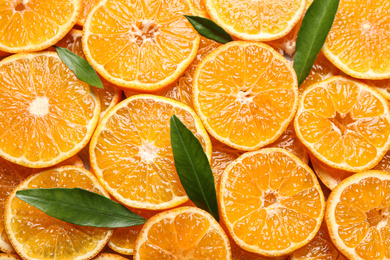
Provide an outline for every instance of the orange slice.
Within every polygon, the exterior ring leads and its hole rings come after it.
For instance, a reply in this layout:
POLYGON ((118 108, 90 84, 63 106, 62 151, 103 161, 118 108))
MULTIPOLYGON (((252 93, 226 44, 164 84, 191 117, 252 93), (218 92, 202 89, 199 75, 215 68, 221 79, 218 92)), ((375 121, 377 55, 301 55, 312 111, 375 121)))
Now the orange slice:
POLYGON ((253 152, 245 153, 227 167, 222 175, 219 197, 220 213, 231 237, 244 250, 265 256, 273 257, 286 255, 307 244, 316 234, 320 228, 324 213, 325 205, 323 193, 315 175, 309 167, 288 151, 280 148, 266 148, 253 152))
POLYGON ((287 256, 275 257, 269 258, 271 257, 265 257, 252 253, 246 251, 242 249, 232 241, 231 240, 232 256, 232 260, 287 260, 288 258, 287 256))
POLYGON ((21 260, 21 259, 18 255, 12 254, 4 254, 0 253, 0 260, 21 260))
POLYGON ((325 222, 323 222, 322 226, 317 234, 311 242, 305 246, 297 250, 291 255, 290 260, 314 260, 318 259, 329 260, 347 260, 342 254, 338 252, 334 245, 332 243, 329 237, 325 222))
POLYGON ((266 44, 234 41, 224 45, 218 48, 203 59, 196 70, 193 88, 193 100, 195 109, 209 133, 218 140, 234 148, 242 150, 256 150, 275 141, 279 138, 292 120, 298 104, 298 91, 296 75, 290 64, 278 53, 266 44))
POLYGON ((43 1, 35 0, 28 1, 22 0, 0 1, 0 50, 11 53, 35 51, 43 50, 53 45, 68 33, 75 24, 81 9, 81 0, 47 0, 43 1))
POLYGON ((163 212, 156 215, 147 221, 144 225, 139 236, 136 241, 134 260, 167 259, 211 259, 215 260, 224 259, 231 259, 231 252, 229 240, 225 233, 217 221, 208 213, 195 207, 182 207, 172 210, 163 212))
POLYGON ((99 1, 100 0, 83 0, 81 6, 82 4, 81 11, 80 15, 77 21, 77 25, 82 26, 83 26, 88 15, 91 10, 99 1))
POLYGON ((390 173, 382 171, 368 171, 353 175, 340 183, 332 192, 327 202, 326 215, 326 222, 330 236, 334 244, 348 259, 365 260, 373 259, 380 260, 390 259, 390 177, 390 173))
POLYGON ((306 0, 293 0, 267 1, 262 0, 258 1, 215 0, 205 0, 207 10, 212 19, 229 33, 241 39, 253 41, 268 41, 281 38, 290 32, 293 28, 300 20, 304 13, 306 4, 306 0))
POLYGON ((384 80, 365 80, 365 83, 371 86, 377 90, 379 92, 388 100, 390 100, 390 79, 386 79, 384 80))
POLYGON ((128 98, 117 105, 107 113, 97 128, 90 144, 90 153, 91 167, 104 187, 120 202, 130 207, 135 208, 155 210, 171 208, 186 202, 188 198, 181 184, 176 171, 170 141, 170 117, 175 114, 195 135, 200 141, 207 155, 211 159, 211 145, 210 140, 198 117, 189 107, 179 102, 166 98, 150 95, 139 95, 128 98))
POLYGON ((107 80, 125 89, 131 89, 135 91, 153 92, 163 89, 177 80, 194 59, 199 46, 200 36, 182 14, 195 14, 195 9, 189 0, 176 0, 172 2, 157 0, 153 2, 118 0, 105 0, 99 2, 90 12, 84 26, 83 45, 84 52, 91 65, 107 80))
MULTIPOLYGON (((121 100, 122 96, 122 91, 117 88, 112 84, 105 80, 101 78, 104 86, 104 89, 93 87, 93 91, 94 90, 98 96, 100 101, 101 107, 100 120, 104 116, 108 109, 112 108, 115 105, 121 100)), ((66 48, 83 58, 85 58, 82 47, 82 31, 80 30, 72 29, 61 41, 56 44, 56 46, 66 48)))
POLYGON ((388 36, 390 32, 389 24, 390 22, 390 17, 389 13, 390 7, 389 3, 378 0, 368 2, 365 0, 342 0, 340 3, 333 26, 323 47, 323 51, 329 60, 341 70, 347 74, 356 78, 367 79, 383 79, 390 78, 390 58, 382 54, 390 51, 390 39, 388 36))
POLYGON ((106 253, 103 253, 99 254, 96 258, 95 256, 94 260, 127 260, 127 258, 121 256, 116 254, 106 253))
POLYGON ((303 93, 294 124, 297 136, 316 158, 331 167, 352 172, 360 171, 372 168, 379 162, 390 147, 390 115, 387 101, 377 92, 369 86, 354 80, 343 77, 333 77, 310 87, 303 93))
POLYGON ((205 0, 190 0, 194 6, 196 11, 196 14, 203 17, 209 18, 204 1, 205 0))
POLYGON ((109 197, 108 193, 101 187, 96 177, 85 169, 74 166, 65 166, 49 170, 30 176, 19 185, 10 195, 5 206, 5 226, 7 235, 15 250, 22 258, 27 260, 40 259, 90 259, 99 253, 108 241, 112 234, 112 230, 103 228, 85 227, 67 223, 54 218, 47 215, 38 209, 20 200, 16 196, 16 192, 20 190, 34 188, 70 188, 79 187, 109 197))

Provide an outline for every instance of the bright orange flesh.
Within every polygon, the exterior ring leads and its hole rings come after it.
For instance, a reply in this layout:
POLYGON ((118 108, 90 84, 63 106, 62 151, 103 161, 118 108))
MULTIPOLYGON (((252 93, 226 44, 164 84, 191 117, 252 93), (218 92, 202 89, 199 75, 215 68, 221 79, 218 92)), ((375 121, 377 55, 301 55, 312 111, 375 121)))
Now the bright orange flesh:
POLYGON ((241 248, 232 241, 231 240, 232 256, 232 260, 287 260, 288 258, 287 256, 275 257, 269 258, 271 257, 266 257, 262 256, 252 253, 246 251, 241 248))
POLYGON ((22 201, 16 197, 16 191, 25 189, 38 188, 70 188, 79 187, 109 197, 108 193, 102 188, 95 177, 89 172, 81 168, 73 166, 64 166, 36 174, 31 176, 22 182, 10 195, 5 206, 5 224, 6 232, 10 241, 18 254, 27 260, 40 259, 60 259, 64 260, 69 259, 90 259, 99 253, 108 241, 112 234, 112 230, 102 228, 86 227, 79 226, 61 221, 47 215, 38 209, 22 201))
POLYGON ((190 108, 179 102, 166 98, 150 95, 137 95, 123 101, 110 110, 99 125, 91 141, 90 147, 91 165, 93 170, 105 188, 118 200, 122 203, 133 208, 150 209, 154 210, 171 208, 186 202, 188 198, 181 184, 175 169, 170 140, 170 117, 174 114, 191 130, 200 141, 207 155, 211 159, 211 144, 208 136, 195 113, 190 108))
POLYGON ((327 202, 326 217, 326 222, 332 241, 337 247, 348 259, 365 260, 384 260, 390 258, 390 177, 390 173, 382 171, 368 171, 353 175, 342 182, 333 190, 327 202))
POLYGON ((212 19, 229 33, 241 39, 247 40, 264 41, 268 41, 281 38, 290 32, 294 26, 301 18, 305 10, 306 0, 290 0, 268 1, 263 0, 255 1, 218 0, 205 0, 207 10, 212 19))
POLYGON ((352 172, 360 171, 372 168, 379 162, 390 147, 390 115, 387 101, 378 93, 367 85, 344 77, 333 77, 310 87, 303 93, 294 124, 297 135, 302 142, 313 154, 319 160, 331 167, 352 172))
POLYGON ((245 250, 265 256, 279 256, 286 255, 308 243, 315 235, 319 229, 323 218, 325 205, 324 198, 321 188, 314 174, 309 167, 292 154, 283 149, 277 148, 266 148, 254 152, 246 153, 229 165, 222 176, 219 194, 219 200, 220 209, 223 220, 226 225, 230 235, 239 246, 245 250))
POLYGON ((192 14, 196 12, 189 0, 176 0, 172 2, 157 0, 152 3, 130 0, 105 0, 99 2, 89 14, 83 29, 83 44, 84 52, 89 62, 105 79, 125 89, 131 89, 135 91, 154 92, 162 89, 176 81, 194 59, 199 46, 200 37, 183 14, 192 14))
POLYGON ((13 53, 43 50, 53 45, 68 33, 75 24, 81 8, 81 0, 47 0, 43 1, 39 0, 21 1, 23 0, 9 0, 0 2, 0 50, 13 53))
POLYGON ((231 42, 218 48, 203 59, 196 70, 193 91, 194 106, 203 123, 211 135, 218 140, 232 147, 242 150, 255 150, 276 141, 281 135, 293 118, 298 104, 298 92, 296 75, 291 66, 280 54, 267 45, 260 43, 238 42, 231 42))
POLYGON ((382 54, 390 51, 390 27, 388 26, 390 22, 390 2, 386 1, 376 0, 369 1, 363 0, 341 0, 334 23, 323 48, 324 53, 330 61, 345 73, 356 78, 367 79, 384 79, 390 77, 390 57, 382 54))
POLYGON ((196 11, 196 14, 203 17, 209 18, 209 16, 207 12, 206 7, 204 1, 206 0, 190 0, 194 6, 196 11))
POLYGON ((121 256, 116 254, 106 253, 102 253, 100 254, 92 260, 127 260, 127 258, 121 256))
POLYGON ((215 260, 224 259, 231 259, 231 252, 229 240, 222 228, 209 213, 195 207, 183 207, 163 212, 149 219, 142 229, 140 234, 136 241, 134 260, 150 260, 173 259, 211 259, 215 260))
POLYGON ((99 1, 100 0, 82 0, 82 5, 80 15, 77 21, 77 25, 82 26, 83 26, 88 15, 91 10, 99 1))
POLYGON ((100 105, 98 99, 88 84, 81 81, 65 66, 56 53, 50 52, 14 55, 0 61, 0 97, 3 101, 0 105, 0 156, 15 163, 28 167, 39 168, 52 166, 73 156, 87 144, 97 123, 100 112, 100 105))
POLYGON ((390 100, 390 79, 387 79, 383 80, 365 80, 365 83, 373 87, 378 91, 388 100, 390 100))

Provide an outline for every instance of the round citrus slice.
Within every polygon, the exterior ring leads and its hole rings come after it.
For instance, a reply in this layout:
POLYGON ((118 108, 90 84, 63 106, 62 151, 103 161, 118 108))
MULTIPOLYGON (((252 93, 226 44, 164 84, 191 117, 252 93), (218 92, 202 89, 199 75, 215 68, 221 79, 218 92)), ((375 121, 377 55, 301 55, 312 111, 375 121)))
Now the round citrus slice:
POLYGON ((167 98, 150 95, 139 95, 128 98, 117 105, 108 112, 97 128, 90 144, 90 153, 91 167, 104 187, 119 201, 129 207, 154 210, 171 208, 186 202, 188 198, 181 184, 176 171, 170 141, 170 119, 172 115, 176 115, 195 135, 201 143, 208 157, 211 158, 211 145, 210 140, 198 117, 190 108, 182 103, 167 98))
POLYGON ((341 0, 332 28, 323 47, 323 51, 329 60, 341 70, 347 74, 356 78, 367 79, 383 79, 390 78, 390 58, 382 54, 390 51, 390 39, 388 36, 390 29, 388 25, 390 22, 389 9, 390 11, 390 3, 379 0, 373 0, 368 2, 365 0, 341 0))
POLYGON ((38 209, 22 201, 16 197, 16 192, 19 190, 35 188, 70 188, 79 187, 109 197, 108 193, 102 188, 96 178, 93 174, 82 168, 74 166, 64 166, 36 174, 29 177, 20 184, 10 195, 7 200, 5 207, 5 216, 4 221, 7 235, 16 252, 25 260, 48 259, 73 259, 77 260, 86 259, 90 259, 99 253, 104 247, 112 234, 112 230, 103 228, 85 227, 64 222, 49 216, 38 209))
POLYGON ((102 253, 100 254, 92 260, 127 260, 127 258, 121 256, 116 254, 106 253, 102 253))
POLYGON ((212 19, 229 33, 241 39, 255 41, 269 41, 281 38, 290 32, 293 28, 300 20, 304 13, 306 4, 306 0, 291 0, 269 1, 264 0, 250 1, 222 0, 205 0, 207 10, 212 19))
POLYGON ((90 12, 84 26, 83 45, 84 52, 91 65, 107 80, 125 89, 131 89, 135 91, 155 92, 164 88, 175 82, 195 58, 199 45, 200 37, 192 26, 182 14, 195 14, 195 10, 189 0, 176 0, 172 2, 157 0, 152 3, 133 0, 105 0, 99 2, 90 12))
POLYGON ((83 26, 88 15, 91 10, 94 6, 95 5, 100 1, 98 0, 83 0, 82 3, 81 11, 80 16, 79 16, 77 21, 77 25, 82 26, 83 26))
POLYGON ((327 230, 325 222, 323 222, 322 226, 317 234, 311 242, 305 246, 293 252, 290 257, 290 260, 314 260, 318 259, 329 260, 347 260, 335 247, 332 243, 327 230))
POLYGON ((256 150, 275 141, 280 137, 293 119, 298 103, 298 91, 296 75, 289 62, 268 45, 260 43, 240 42, 235 41, 221 46, 205 57, 197 67, 193 84, 193 101, 195 109, 210 134, 218 140, 234 148, 242 150, 256 150))
POLYGON ((81 9, 81 0, 45 0, 47 1, 32 0, 28 1, 24 0, 8 0, 0 2, 0 50, 11 53, 35 51, 43 50, 53 45, 68 33, 75 24, 81 9))
POLYGON ((0 62, 0 99, 4 102, 0 103, 0 156, 15 163, 32 168, 40 168, 52 166, 77 154, 88 142, 98 122, 100 111, 100 104, 97 97, 89 85, 79 80, 63 63, 56 53, 52 52, 13 55, 0 62))
POLYGON ((390 173, 382 171, 368 171, 353 175, 340 183, 332 192, 328 199, 326 211, 326 222, 330 237, 335 246, 349 259, 360 260, 367 260, 372 259, 381 260, 390 259, 390 173))
POLYGON ((296 116, 294 124, 297 136, 316 158, 331 167, 352 172, 362 171, 374 167, 379 162, 390 147, 390 114, 387 102, 381 95, 369 86, 354 80, 343 77, 332 77, 310 87, 303 93, 296 116))
POLYGON ((369 85, 376 89, 379 92, 388 100, 390 100, 390 79, 386 79, 384 80, 365 80, 364 82, 369 85))
POLYGON ((0 260, 21 260, 21 259, 18 255, 12 254, 6 254, 0 253, 0 260))
POLYGON ((225 170, 221 179, 219 197, 220 213, 231 237, 244 250, 265 256, 272 257, 286 255, 307 244, 316 234, 320 228, 324 213, 325 205, 323 193, 315 175, 309 167, 288 151, 280 148, 267 148, 252 152, 246 153, 230 164, 225 170))
MULTIPOLYGON (((100 120, 104 116, 108 109, 112 108, 115 105, 121 100, 122 96, 122 91, 114 86, 114 85, 105 80, 101 78, 104 87, 103 89, 99 88, 93 87, 93 91, 94 90, 98 96, 100 101, 101 107, 100 120)), ((85 58, 82 47, 82 31, 80 30, 72 29, 63 39, 56 44, 56 46, 66 48, 76 54, 83 58, 85 58)))
POLYGON ((231 250, 229 240, 224 231, 216 220, 208 213, 195 207, 183 207, 163 212, 156 215, 147 221, 144 225, 139 236, 136 241, 135 249, 134 260, 165 259, 211 259, 215 260, 224 259, 231 259, 231 250))

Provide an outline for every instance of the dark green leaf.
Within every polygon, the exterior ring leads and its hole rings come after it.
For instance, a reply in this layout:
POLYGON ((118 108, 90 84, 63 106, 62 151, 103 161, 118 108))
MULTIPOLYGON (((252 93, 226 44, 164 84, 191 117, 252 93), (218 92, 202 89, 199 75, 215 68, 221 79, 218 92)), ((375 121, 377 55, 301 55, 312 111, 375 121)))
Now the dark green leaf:
POLYGON ((296 45, 296 51, 294 59, 294 66, 298 79, 299 85, 301 85, 309 74, 321 49, 332 26, 338 7, 340 0, 314 0, 304 16, 302 24, 298 34, 296 45))
POLYGON ((92 86, 103 89, 104 87, 102 82, 96 72, 88 62, 84 59, 65 48, 59 47, 55 47, 56 50, 59 56, 66 66, 72 71, 73 71, 77 78, 82 81, 92 86))
POLYGON ((17 191, 16 196, 25 202, 43 211, 48 215, 66 222, 83 226, 112 228, 127 227, 144 224, 146 220, 130 211, 124 206, 102 195, 78 188, 52 188, 50 189, 28 189, 17 191))
POLYGON ((203 150, 201 143, 191 131, 174 115, 170 118, 171 134, 171 143, 176 169, 182 185, 184 188, 189 198, 199 207, 211 213, 218 222, 219 220, 218 205, 213 174, 207 156, 203 150))
POLYGON ((198 32, 201 35, 207 38, 223 44, 233 41, 232 37, 222 28, 213 21, 209 19, 203 17, 197 16, 192 16, 184 15, 192 25, 198 32))

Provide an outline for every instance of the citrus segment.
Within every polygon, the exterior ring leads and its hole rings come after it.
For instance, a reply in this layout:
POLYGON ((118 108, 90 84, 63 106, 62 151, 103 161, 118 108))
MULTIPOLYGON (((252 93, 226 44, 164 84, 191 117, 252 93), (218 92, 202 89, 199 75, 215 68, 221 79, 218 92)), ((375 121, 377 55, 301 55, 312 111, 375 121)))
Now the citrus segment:
POLYGON ((371 86, 381 93, 387 100, 390 100, 390 79, 387 79, 383 80, 365 80, 365 83, 371 86))
POLYGON ((8 160, 21 165, 34 168, 39 168, 52 166, 73 156, 87 144, 96 126, 100 112, 100 106, 98 98, 87 84, 77 79, 75 75, 65 66, 56 53, 50 52, 14 55, 5 59, 0 62, 0 97, 4 101, 0 106, 0 155, 8 160))
POLYGON ((195 207, 183 207, 163 212, 156 215, 147 221, 142 229, 140 234, 136 241, 134 260, 169 259, 231 259, 231 253, 230 244, 228 238, 218 222, 208 213, 195 207))
POLYGON ((231 42, 220 47, 205 57, 196 69, 193 90, 193 100, 195 109, 210 134, 218 140, 234 148, 242 150, 255 150, 271 143, 281 136, 294 116, 298 102, 298 92, 296 75, 292 68, 284 58, 269 46, 261 43, 237 42, 231 42))
POLYGON ((204 1, 206 0, 190 0, 193 4, 195 8, 197 16, 198 15, 204 17, 209 18, 209 16, 207 12, 206 7, 204 1))
POLYGON ((13 53, 43 50, 53 45, 68 33, 76 22, 78 16, 81 8, 81 0, 61 0, 57 1, 51 0, 44 1, 34 0, 29 1, 15 0, 9 1, 0 1, 0 50, 13 53))
POLYGON ((117 200, 126 205, 134 208, 149 209, 164 209, 171 208, 186 202, 188 198, 181 184, 175 169, 170 140, 170 117, 175 114, 195 135, 200 141, 207 155, 211 159, 211 144, 208 136, 196 114, 187 106, 171 99, 150 95, 137 95, 129 98, 121 102, 108 112, 99 125, 90 143, 90 153, 92 169, 103 185, 117 200))
POLYGON ((390 258, 389 232, 390 228, 390 173, 382 171, 368 171, 353 175, 340 183, 332 192, 327 202, 326 217, 326 223, 329 231, 330 237, 335 245, 347 258, 359 260, 378 259, 378 260, 390 258))
POLYGON ((277 2, 261 0, 259 1, 245 1, 223 0, 205 0, 207 10, 212 19, 230 34, 244 40, 261 41, 268 41, 281 38, 291 31, 301 18, 305 10, 306 0, 282 0, 277 2))
POLYGON ((344 77, 333 77, 310 87, 303 93, 294 124, 297 135, 302 142, 313 154, 319 160, 331 167, 352 172, 360 171, 374 167, 389 149, 390 145, 390 115, 387 101, 378 93, 367 85, 344 77))
POLYGON ((308 243, 315 235, 319 229, 324 213, 325 203, 321 188, 314 174, 309 167, 288 151, 280 148, 267 148, 252 152, 246 153, 233 162, 226 168, 222 177, 219 194, 221 215, 230 235, 239 246, 247 251, 270 257, 286 255, 308 243))
POLYGON ((83 46, 85 55, 93 67, 107 80, 125 89, 131 89, 135 91, 154 92, 163 89, 177 80, 194 59, 199 46, 200 37, 183 14, 193 14, 195 10, 189 0, 177 0, 170 2, 159 0, 153 2, 151 7, 147 1, 104 0, 98 3, 91 11, 84 25, 83 46))
POLYGON ((102 253, 100 254, 92 260, 127 260, 127 258, 121 256, 116 254, 104 253, 102 253))
POLYGON ((81 10, 80 15, 77 21, 77 25, 82 26, 84 25, 86 18, 88 15, 88 14, 94 6, 95 5, 100 1, 98 0, 83 0, 81 4, 81 10))
POLYGON ((5 224, 6 232, 10 241, 18 254, 26 259, 89 259, 100 253, 112 234, 112 230, 103 228, 84 227, 64 222, 49 216, 38 209, 20 200, 16 196, 16 192, 19 190, 35 188, 70 188, 79 187, 109 197, 108 193, 102 188, 95 177, 89 172, 82 168, 71 166, 63 166, 36 174, 29 177, 20 184, 10 195, 7 200, 5 207, 5 224))
POLYGON ((341 70, 347 74, 356 78, 367 79, 384 79, 390 77, 390 59, 382 54, 389 51, 390 39, 388 36, 390 32, 388 25, 390 22, 389 9, 390 11, 390 3, 377 0, 368 2, 364 0, 341 0, 332 28, 323 47, 323 51, 329 60, 341 70))
POLYGON ((234 241, 231 241, 232 255, 232 260, 285 260, 289 258, 287 256, 275 257, 269 258, 271 257, 266 257, 262 256, 252 253, 248 252, 244 250, 234 243, 234 241))

